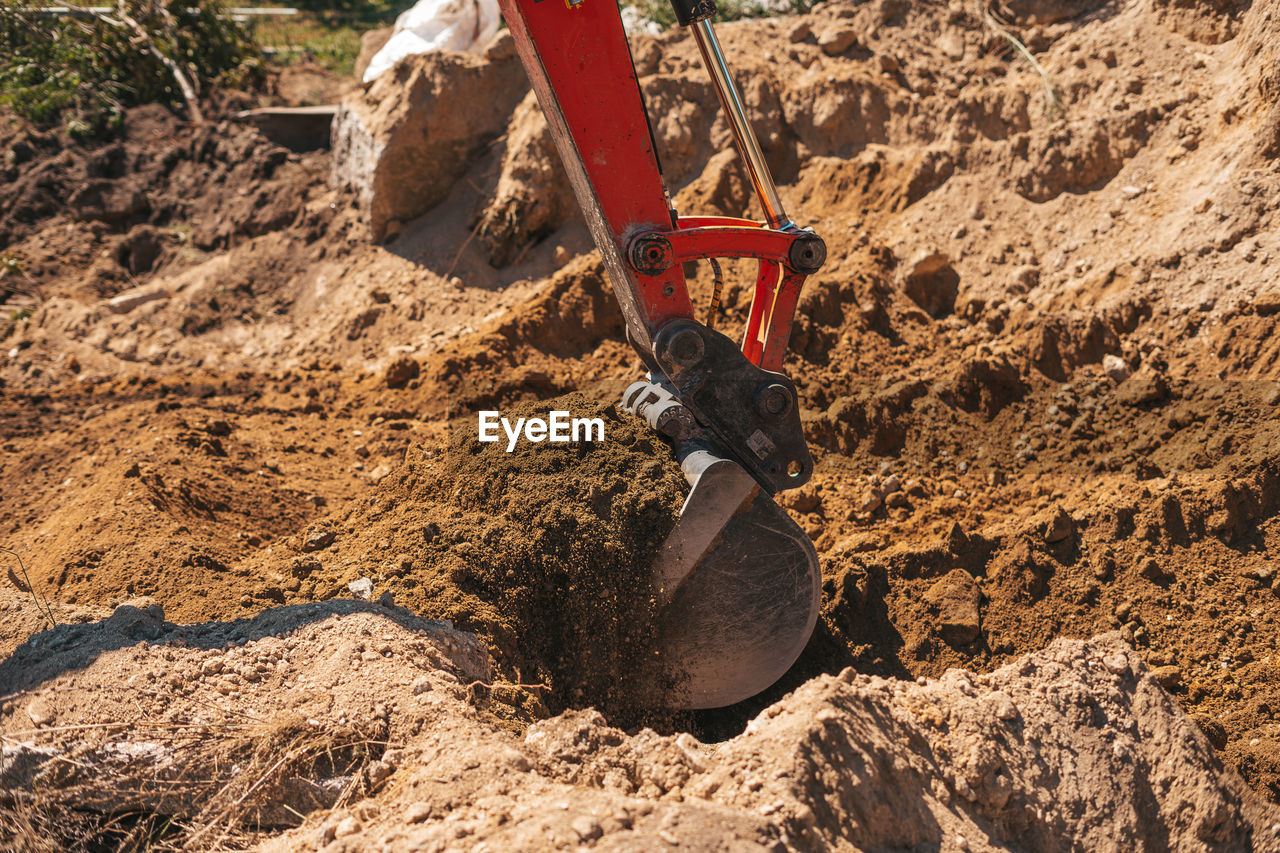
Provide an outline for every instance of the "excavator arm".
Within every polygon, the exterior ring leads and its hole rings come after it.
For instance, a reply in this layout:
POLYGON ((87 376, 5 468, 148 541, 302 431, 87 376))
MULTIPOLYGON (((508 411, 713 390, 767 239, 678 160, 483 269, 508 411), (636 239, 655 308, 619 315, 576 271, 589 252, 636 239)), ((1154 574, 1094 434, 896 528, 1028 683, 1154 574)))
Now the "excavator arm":
POLYGON ((788 219, 709 21, 715 10, 712 0, 672 0, 678 22, 692 30, 766 220, 679 215, 672 207, 616 0, 499 0, 505 16, 624 315, 628 338, 647 368, 647 377, 628 388, 622 404, 644 418, 669 441, 692 487, 676 528, 660 549, 655 566, 663 663, 679 673, 677 693, 661 700, 689 708, 719 707, 741 700, 771 685, 798 657, 813 630, 818 610, 819 572, 812 542, 771 499, 777 491, 805 484, 814 468, 802 431, 795 385, 781 370, 797 299, 806 276, 819 270, 827 253, 822 239, 788 219), (714 329, 714 311, 705 324, 696 320, 683 271, 684 262, 720 258, 756 259, 760 267, 743 340, 736 343, 714 329))

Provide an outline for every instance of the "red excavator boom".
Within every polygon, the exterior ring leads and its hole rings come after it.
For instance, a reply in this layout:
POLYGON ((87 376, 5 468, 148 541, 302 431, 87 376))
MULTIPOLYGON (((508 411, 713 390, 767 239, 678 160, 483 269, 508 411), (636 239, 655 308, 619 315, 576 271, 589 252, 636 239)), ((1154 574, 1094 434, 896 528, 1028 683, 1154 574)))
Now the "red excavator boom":
POLYGON ((661 547, 655 566, 655 584, 663 607, 660 624, 663 661, 683 674, 677 694, 660 699, 687 707, 716 707, 744 699, 773 683, 796 659, 813 631, 818 609, 819 573, 812 543, 771 498, 777 491, 802 485, 811 477, 814 466, 802 433, 796 389, 782 369, 797 299, 806 276, 819 270, 826 257, 825 244, 812 230, 797 227, 786 215, 709 21, 716 9, 710 0, 672 0, 678 22, 692 31, 766 219, 762 222, 727 217, 679 216, 672 207, 616 0, 499 0, 624 315, 629 339, 649 373, 625 393, 623 405, 644 418, 669 441, 692 487, 675 530, 661 547), (714 309, 706 325, 696 320, 682 269, 685 262, 720 258, 757 259, 759 270, 744 337, 736 344, 714 329, 714 309))

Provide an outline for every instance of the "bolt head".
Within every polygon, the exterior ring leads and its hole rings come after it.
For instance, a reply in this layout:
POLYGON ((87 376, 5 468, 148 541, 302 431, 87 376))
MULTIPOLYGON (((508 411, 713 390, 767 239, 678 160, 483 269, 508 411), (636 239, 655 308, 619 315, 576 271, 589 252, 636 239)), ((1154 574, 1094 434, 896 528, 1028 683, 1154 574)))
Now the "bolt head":
POLYGON ((757 410, 763 417, 773 420, 781 419, 790 413, 793 402, 792 394, 787 387, 779 383, 769 383, 760 389, 757 394, 756 401, 757 410))
POLYGON ((705 344, 700 335, 694 329, 686 328, 675 333, 672 337, 668 346, 668 355, 675 364, 683 368, 692 367, 701 361, 705 352, 705 344))

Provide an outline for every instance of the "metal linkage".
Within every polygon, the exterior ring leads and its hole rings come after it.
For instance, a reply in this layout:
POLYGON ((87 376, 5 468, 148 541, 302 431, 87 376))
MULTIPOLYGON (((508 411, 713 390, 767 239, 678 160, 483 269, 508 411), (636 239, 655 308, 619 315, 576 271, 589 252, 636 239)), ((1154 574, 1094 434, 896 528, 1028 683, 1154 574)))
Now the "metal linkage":
POLYGON ((692 24, 692 30, 705 66, 709 73, 734 137, 735 143, 746 166, 755 192, 761 204, 767 224, 773 229, 783 229, 793 225, 787 216, 756 136, 749 123, 739 94, 709 20, 704 19, 692 24))

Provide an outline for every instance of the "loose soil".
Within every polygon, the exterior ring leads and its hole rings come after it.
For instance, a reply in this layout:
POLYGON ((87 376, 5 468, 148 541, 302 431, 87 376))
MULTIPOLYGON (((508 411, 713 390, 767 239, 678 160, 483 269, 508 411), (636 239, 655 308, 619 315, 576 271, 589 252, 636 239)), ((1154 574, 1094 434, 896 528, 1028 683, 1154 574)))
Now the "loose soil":
MULTIPOLYGON (((1105 632, 1128 646, 1149 703, 1171 696, 1213 749, 1191 760, 1231 791, 1236 771, 1259 797, 1280 801, 1280 563, 1280 459, 1277 455, 1280 147, 1278 4, 1012 3, 989 8, 875 1, 825 4, 811 14, 719 28, 790 214, 825 236, 831 260, 804 288, 787 368, 800 387, 806 431, 818 462, 813 484, 779 498, 817 544, 825 583, 822 617, 811 645, 778 687, 734 709, 647 721, 672 739, 680 731, 775 758, 792 747, 754 738, 765 708, 803 709, 847 667, 892 693, 960 666, 1015 690, 1021 659, 1105 632), (1014 35, 1037 57, 1044 79, 1008 47, 1014 35)), ((581 452, 548 445, 514 454, 474 443, 466 425, 479 407, 541 412, 570 391, 569 409, 604 412, 638 371, 598 261, 549 151, 545 125, 527 98, 501 135, 472 155, 444 200, 383 245, 371 245, 354 199, 327 186, 326 152, 292 153, 229 119, 195 130, 163 111, 136 109, 118 139, 90 145, 0 122, 0 253, 23 264, 0 325, 0 544, 16 552, 59 621, 99 620, 124 601, 150 595, 174 623, 234 623, 271 609, 353 597, 349 583, 369 578, 370 596, 477 633, 494 662, 475 720, 503 736, 562 709, 604 708, 608 724, 634 729, 647 603, 638 583, 678 504, 682 484, 667 454, 624 417, 610 413, 609 446, 581 452)), ((632 45, 672 191, 680 211, 755 215, 694 46, 678 32, 632 45)), ((839 846, 791 831, 791 800, 750 799, 751 818, 712 812, 758 846, 839 846)), ((16 650, 40 621, 21 574, 13 574, 3 646, 16 650)), ((1149 848, 1197 849, 1159 787, 1132 794, 1169 833, 1149 848)), ((722 328, 740 330, 749 302, 750 269, 731 263, 722 328)), ((445 807, 481 790, 461 786, 451 801, 427 796, 420 827, 445 848, 445 807)), ((26 693, 5 699, 0 727, 29 730, 26 693)), ((338 812, 313 818, 320 839, 364 839, 362 828, 338 837, 338 812)), ((360 826, 419 825, 389 805, 360 826)), ((1044 724, 1063 738, 1089 716, 1073 710, 1044 724)), ((855 848, 917 843, 870 834, 844 839, 855 848)), ((990 832, 982 844, 1037 846, 1031 836, 990 832)), ((529 813, 563 795, 554 785, 529 796, 529 813)), ((1227 831, 1222 849, 1240 849, 1251 818, 1227 831)), ((9 667, 0 694, 40 687, 17 679, 9 667)), ((710 297, 709 274, 691 284, 698 305, 710 297)), ((578 711, 530 727, 579 725, 578 711)), ((633 733, 642 751, 675 741, 633 733)), ((1108 779, 1080 797, 1112 797, 1108 779)))

